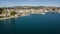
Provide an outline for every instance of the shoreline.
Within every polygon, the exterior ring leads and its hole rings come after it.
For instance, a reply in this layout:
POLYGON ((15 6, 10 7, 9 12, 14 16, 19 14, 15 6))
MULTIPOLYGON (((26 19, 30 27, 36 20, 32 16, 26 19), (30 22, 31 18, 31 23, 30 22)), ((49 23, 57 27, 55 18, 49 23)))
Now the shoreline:
POLYGON ((21 17, 24 16, 28 16, 32 14, 42 14, 43 15, 47 12, 55 12, 60 13, 60 7, 56 7, 48 6, 50 7, 44 6, 16 6, 14 7, 7 7, 3 8, 5 7, 0 8, 1 10, 0 9, 1 12, 0 17, 1 15, 0 20, 2 20, 7 19, 20 17, 21 15, 21 17), (13 16, 10 15, 13 14, 13 16))
MULTIPOLYGON (((20 16, 9 16, 11 17, 1 18, 0 19, 1 20, 2 20, 14 18, 20 17, 20 16)), ((30 14, 28 15, 21 15, 21 18, 22 17, 32 15, 30 14)), ((46 13, 41 13, 42 15, 46 13)))
POLYGON ((0 19, 1 20, 9 19, 14 18, 20 17, 18 16, 10 16, 12 17, 1 18, 0 19))
MULTIPOLYGON (((25 15, 24 13, 23 15, 17 16, 12 16, 4 18, 0 18, 0 20, 2 20, 14 18, 22 17, 31 15, 32 14, 25 15)), ((46 12, 44 13, 39 13, 43 15, 47 13, 46 12)), ((34 12, 34 14, 35 14, 35 13, 34 12)))
POLYGON ((12 16, 4 18, 0 18, 0 20, 11 19, 11 18, 15 18, 27 16, 29 15, 22 15, 20 16, 12 16))

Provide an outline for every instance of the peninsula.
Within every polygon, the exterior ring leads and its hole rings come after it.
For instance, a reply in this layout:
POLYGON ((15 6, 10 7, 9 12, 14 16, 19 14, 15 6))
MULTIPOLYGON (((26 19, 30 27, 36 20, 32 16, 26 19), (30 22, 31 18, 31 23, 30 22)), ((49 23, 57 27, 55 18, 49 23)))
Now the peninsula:
POLYGON ((0 8, 0 20, 4 19, 15 18, 20 16, 24 16, 32 14, 45 14, 47 12, 55 12, 60 13, 60 7, 53 7, 41 6, 17 6, 13 7, 4 7, 0 8))

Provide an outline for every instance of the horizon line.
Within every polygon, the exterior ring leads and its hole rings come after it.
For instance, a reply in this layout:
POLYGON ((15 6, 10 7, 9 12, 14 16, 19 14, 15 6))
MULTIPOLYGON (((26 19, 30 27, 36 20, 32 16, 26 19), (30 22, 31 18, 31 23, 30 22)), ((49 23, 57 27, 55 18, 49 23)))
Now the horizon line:
MULTIPOLYGON (((0 8, 7 7, 19 7, 17 6, 0 6, 0 8)), ((46 7, 60 7, 60 6, 45 6, 46 7)), ((29 5, 24 5, 24 6, 28 6, 29 5)), ((35 6, 33 7, 37 7, 39 6, 35 6)), ((23 5, 21 6, 23 7, 23 5)), ((31 5, 30 4, 30 6, 31 6, 31 5)), ((43 7, 44 7, 44 6, 43 6, 43 7)))

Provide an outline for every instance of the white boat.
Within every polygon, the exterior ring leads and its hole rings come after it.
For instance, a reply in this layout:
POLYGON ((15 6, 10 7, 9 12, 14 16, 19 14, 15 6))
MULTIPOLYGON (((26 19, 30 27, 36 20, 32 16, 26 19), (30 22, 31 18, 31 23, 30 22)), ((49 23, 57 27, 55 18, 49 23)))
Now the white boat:
POLYGON ((41 13, 44 14, 46 13, 41 13))

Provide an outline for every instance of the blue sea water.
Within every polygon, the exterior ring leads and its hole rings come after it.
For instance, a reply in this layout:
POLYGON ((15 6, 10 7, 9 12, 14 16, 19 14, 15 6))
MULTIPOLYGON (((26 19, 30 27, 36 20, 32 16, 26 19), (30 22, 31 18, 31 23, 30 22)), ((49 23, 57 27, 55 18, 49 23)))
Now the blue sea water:
POLYGON ((58 13, 54 13, 50 12, 43 15, 44 14, 34 14, 27 16, 15 18, 3 20, 0 20, 0 34, 60 34, 60 14, 58 13))

